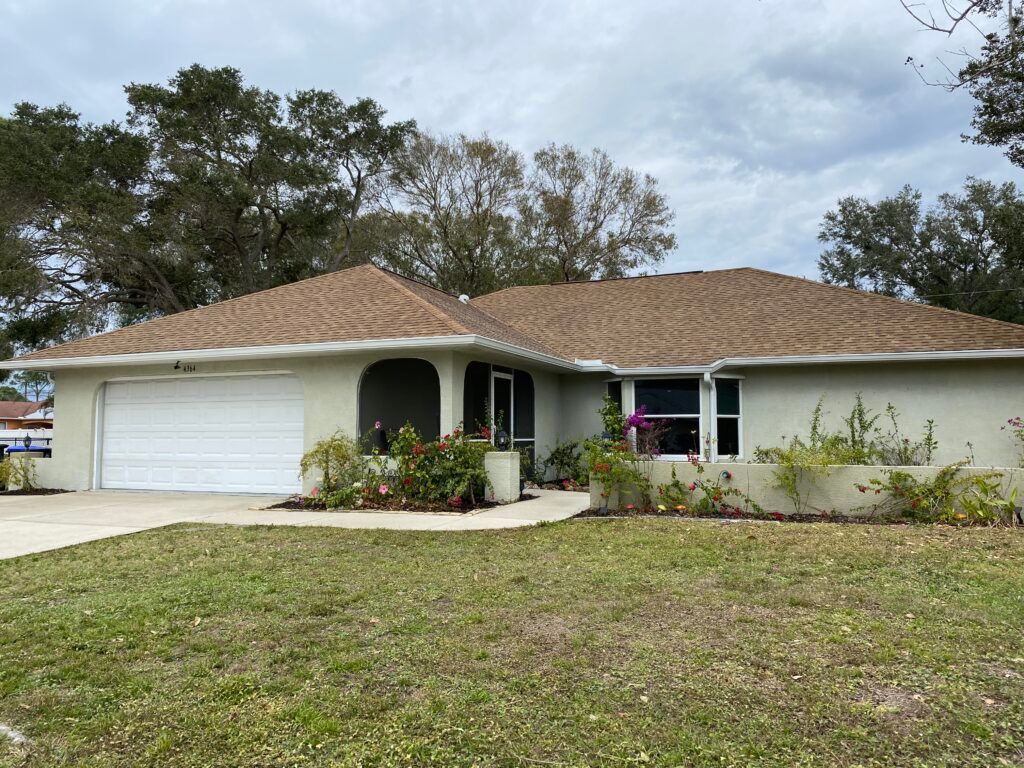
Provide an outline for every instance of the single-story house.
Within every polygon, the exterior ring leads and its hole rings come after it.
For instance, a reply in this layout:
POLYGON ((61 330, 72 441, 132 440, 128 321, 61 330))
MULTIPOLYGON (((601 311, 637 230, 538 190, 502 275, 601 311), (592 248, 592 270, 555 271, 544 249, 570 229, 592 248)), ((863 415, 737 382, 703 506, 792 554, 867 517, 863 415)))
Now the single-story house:
POLYGON ((33 402, 21 401, 0 401, 0 430, 41 429, 50 429, 53 425, 53 409, 44 401, 33 402))
POLYGON ((511 288, 471 299, 455 296, 372 266, 360 266, 30 353, 2 364, 5 368, 51 370, 60 415, 47 480, 70 489, 103 488, 285 493, 299 490, 298 461, 305 448, 340 428, 355 436, 379 422, 391 430, 410 420, 427 437, 493 422, 520 448, 544 455, 558 442, 602 432, 598 409, 606 392, 620 401, 625 412, 646 403, 649 415, 671 422, 662 446, 665 457, 684 455, 709 440, 716 457, 750 458, 755 448, 807 430, 810 414, 821 394, 835 425, 861 391, 868 407, 880 412, 891 401, 908 431, 918 435, 926 419, 935 419, 939 462, 955 461, 972 451, 977 464, 1017 466, 1017 447, 1000 425, 1024 411, 1024 327, 755 269, 732 269, 511 288))

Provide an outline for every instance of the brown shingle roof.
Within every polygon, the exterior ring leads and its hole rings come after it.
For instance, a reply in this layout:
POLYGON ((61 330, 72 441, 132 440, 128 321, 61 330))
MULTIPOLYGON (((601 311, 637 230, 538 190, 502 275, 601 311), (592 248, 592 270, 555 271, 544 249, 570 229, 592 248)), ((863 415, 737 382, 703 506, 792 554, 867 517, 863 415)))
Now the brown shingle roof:
POLYGON ((477 298, 472 303, 512 326, 540 340, 569 358, 598 359, 623 367, 706 365, 722 358, 953 351, 989 349, 1024 349, 1024 326, 913 303, 751 268, 512 288, 477 298))
POLYGON ((751 268, 512 288, 483 296, 465 304, 441 291, 371 266, 360 266, 31 353, 20 359, 35 360, 151 352, 463 335, 477 335, 564 359, 597 359, 623 367, 706 365, 725 358, 890 353, 1000 349, 1024 349, 1024 327, 751 268))
POLYGON ((35 402, 13 401, 0 401, 0 419, 21 419, 45 407, 45 401, 35 402))
POLYGON ((462 303, 445 293, 369 265, 364 265, 294 283, 30 353, 19 359, 35 360, 168 351, 460 335, 480 335, 546 354, 554 354, 548 347, 499 321, 478 308, 462 303))

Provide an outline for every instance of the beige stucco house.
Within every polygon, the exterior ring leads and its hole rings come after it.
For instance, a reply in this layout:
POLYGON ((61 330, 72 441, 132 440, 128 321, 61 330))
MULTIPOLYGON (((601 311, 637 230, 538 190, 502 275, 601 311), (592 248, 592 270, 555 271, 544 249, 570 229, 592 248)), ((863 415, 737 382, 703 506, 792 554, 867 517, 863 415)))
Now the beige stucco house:
POLYGON ((597 409, 608 392, 628 411, 644 403, 650 416, 671 422, 662 447, 665 457, 682 455, 709 441, 717 457, 748 459, 756 447, 805 430, 812 408, 824 393, 830 419, 838 421, 858 391, 875 411, 893 403, 914 432, 928 419, 935 419, 939 461, 955 461, 971 452, 980 465, 1016 466, 1017 446, 1001 427, 1009 417, 1024 413, 1024 327, 752 269, 741 269, 514 288, 475 298, 453 296, 372 266, 361 266, 23 355, 3 363, 3 368, 51 370, 58 414, 45 482, 71 489, 108 488, 284 493, 299 490, 297 463, 306 447, 335 431, 383 434, 409 420, 426 435, 444 434, 463 422, 471 429, 490 422, 517 447, 543 456, 558 442, 601 432, 597 409))

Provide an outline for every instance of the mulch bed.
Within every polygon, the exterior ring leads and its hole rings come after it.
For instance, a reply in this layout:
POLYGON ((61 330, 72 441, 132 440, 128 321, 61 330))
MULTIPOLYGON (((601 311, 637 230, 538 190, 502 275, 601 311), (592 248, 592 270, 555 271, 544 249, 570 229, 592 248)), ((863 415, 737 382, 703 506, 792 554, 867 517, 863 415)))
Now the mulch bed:
POLYGON ((38 488, 29 490, 6 490, 0 491, 0 496, 40 496, 53 495, 67 493, 73 492, 65 489, 64 489, 38 488))
MULTIPOLYGON (((335 512, 358 511, 383 511, 458 514, 503 506, 499 502, 487 500, 478 501, 475 505, 467 505, 457 508, 441 503, 427 503, 403 502, 399 499, 383 504, 364 504, 354 509, 326 507, 323 502, 301 496, 294 496, 278 504, 268 507, 268 509, 309 510, 318 510, 335 512)), ((517 501, 525 501, 538 497, 524 492, 517 501)))
POLYGON ((682 512, 675 510, 664 511, 657 508, 637 508, 610 510, 604 513, 597 509, 588 509, 576 515, 577 518, 616 518, 649 517, 687 519, 706 519, 722 521, 741 521, 809 523, 869 524, 874 525, 909 525, 907 521, 894 518, 857 516, 822 513, 812 514, 778 513, 778 517, 768 517, 741 513, 737 514, 689 512, 682 512))

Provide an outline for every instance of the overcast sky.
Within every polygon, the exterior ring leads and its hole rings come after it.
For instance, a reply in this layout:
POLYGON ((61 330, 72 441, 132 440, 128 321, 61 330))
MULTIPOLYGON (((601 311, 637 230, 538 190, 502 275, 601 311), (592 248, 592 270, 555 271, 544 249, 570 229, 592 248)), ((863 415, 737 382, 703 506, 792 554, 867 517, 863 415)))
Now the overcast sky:
POLYGON ((842 195, 884 196, 910 182, 930 197, 959 187, 966 175, 1022 181, 999 151, 963 144, 958 136, 970 126, 971 98, 924 86, 903 63, 909 54, 927 60, 952 45, 933 33, 922 33, 894 0, 717 0, 550 2, 471 0, 177 0, 0 0, 0 111, 23 99, 45 105, 64 101, 95 122, 123 118, 127 108, 121 86, 128 82, 163 82, 179 68, 194 63, 237 66, 252 83, 282 92, 311 87, 336 90, 346 100, 367 95, 381 102, 395 119, 414 117, 422 127, 439 132, 487 133, 527 152, 549 142, 604 147, 616 160, 657 176, 675 211, 679 246, 659 272, 750 265, 814 278, 820 216, 842 195))

